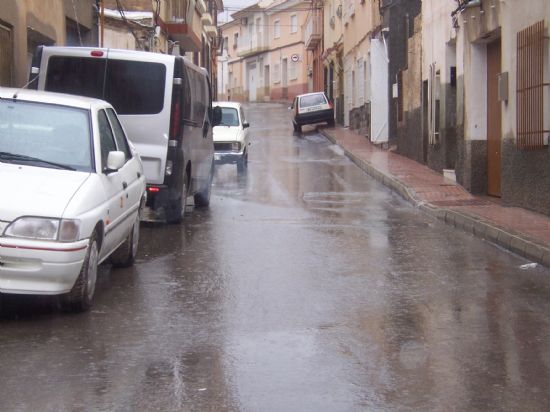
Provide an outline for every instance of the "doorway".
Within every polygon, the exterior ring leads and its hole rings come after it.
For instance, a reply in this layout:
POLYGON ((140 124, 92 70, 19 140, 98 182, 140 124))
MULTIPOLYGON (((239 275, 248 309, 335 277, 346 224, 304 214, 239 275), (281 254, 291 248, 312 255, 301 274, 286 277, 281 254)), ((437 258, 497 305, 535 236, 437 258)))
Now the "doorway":
POLYGON ((288 61, 286 58, 282 59, 282 98, 284 99, 288 99, 288 61))
POLYGON ((248 87, 249 91, 249 101, 254 102, 255 102, 257 98, 256 94, 257 90, 257 67, 255 63, 249 65, 249 71, 248 69, 249 77, 248 75, 249 81, 248 87))
POLYGON ((500 39, 487 45, 487 175, 488 173, 487 190, 489 196, 501 197, 501 153, 502 123, 501 104, 498 99, 498 75, 501 71, 501 42, 500 39))
POLYGON ((270 99, 270 67, 269 65, 265 65, 264 70, 264 90, 265 88, 264 96, 266 96, 265 100, 269 101, 270 99))

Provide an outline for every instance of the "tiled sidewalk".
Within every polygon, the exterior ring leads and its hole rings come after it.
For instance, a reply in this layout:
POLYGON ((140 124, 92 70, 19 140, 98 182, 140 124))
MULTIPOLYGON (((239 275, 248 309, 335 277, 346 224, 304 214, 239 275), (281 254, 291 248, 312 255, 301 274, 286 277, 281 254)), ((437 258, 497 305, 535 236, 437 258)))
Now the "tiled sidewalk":
POLYGON ((519 208, 502 206, 497 201, 484 197, 472 195, 455 182, 419 163, 393 152, 377 148, 364 137, 346 128, 320 128, 321 133, 344 149, 348 157, 366 172, 399 193, 407 200, 428 213, 450 224, 493 242, 526 258, 550 267, 550 217, 519 208))

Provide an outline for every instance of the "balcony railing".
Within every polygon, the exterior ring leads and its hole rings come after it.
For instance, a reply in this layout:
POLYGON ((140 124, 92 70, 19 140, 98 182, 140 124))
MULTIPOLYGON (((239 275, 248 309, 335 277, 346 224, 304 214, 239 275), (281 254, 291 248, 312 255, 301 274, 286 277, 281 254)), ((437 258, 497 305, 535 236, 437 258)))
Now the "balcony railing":
POLYGON ((304 35, 306 48, 308 50, 314 50, 319 44, 322 38, 322 32, 321 15, 320 10, 311 10, 306 23, 304 35))
POLYGON ((269 45, 267 39, 267 35, 262 32, 257 32, 250 36, 248 35, 241 36, 243 37, 239 39, 237 50, 237 55, 240 57, 245 57, 260 53, 269 50, 269 45))

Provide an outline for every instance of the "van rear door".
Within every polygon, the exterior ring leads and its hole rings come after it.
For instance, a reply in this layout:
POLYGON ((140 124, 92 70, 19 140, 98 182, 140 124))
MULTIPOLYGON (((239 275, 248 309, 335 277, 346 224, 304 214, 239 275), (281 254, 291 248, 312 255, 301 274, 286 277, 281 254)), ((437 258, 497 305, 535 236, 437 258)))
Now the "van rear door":
POLYGON ((142 160, 144 169, 148 184, 164 184, 169 135, 170 115, 173 73, 175 57, 153 53, 146 53, 146 61, 141 52, 139 60, 135 53, 118 50, 109 50, 105 90, 105 99, 115 107, 127 134, 135 146, 142 160))

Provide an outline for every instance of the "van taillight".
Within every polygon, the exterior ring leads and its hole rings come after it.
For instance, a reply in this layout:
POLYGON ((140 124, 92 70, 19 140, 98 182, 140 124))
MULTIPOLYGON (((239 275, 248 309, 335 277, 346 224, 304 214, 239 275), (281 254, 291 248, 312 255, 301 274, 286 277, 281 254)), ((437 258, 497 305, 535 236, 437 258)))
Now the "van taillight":
POLYGON ((334 105, 333 107, 333 103, 334 102, 330 101, 327 103, 329 104, 329 108, 332 109, 333 109, 334 105))
POLYGON ((103 51, 97 50, 93 50, 95 51, 91 51, 91 53, 90 53, 92 57, 103 57, 104 53, 103 51))

